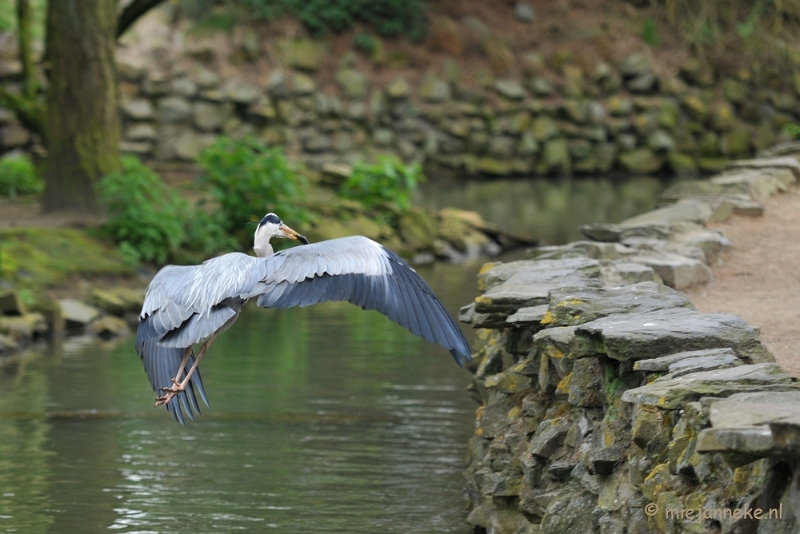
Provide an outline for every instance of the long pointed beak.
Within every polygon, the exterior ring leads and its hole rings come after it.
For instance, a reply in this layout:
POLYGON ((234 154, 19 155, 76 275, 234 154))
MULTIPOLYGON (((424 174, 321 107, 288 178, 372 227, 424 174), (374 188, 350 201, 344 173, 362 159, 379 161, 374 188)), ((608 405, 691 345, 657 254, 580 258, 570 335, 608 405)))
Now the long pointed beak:
POLYGON ((283 233, 283 237, 288 238, 293 240, 297 240, 300 234, 286 225, 282 223, 279 228, 283 233))
POLYGON ((302 244, 306 245, 310 243, 309 242, 306 237, 300 234, 294 230, 284 224, 282 224, 279 229, 284 233, 284 237, 294 240, 299 240, 302 244))

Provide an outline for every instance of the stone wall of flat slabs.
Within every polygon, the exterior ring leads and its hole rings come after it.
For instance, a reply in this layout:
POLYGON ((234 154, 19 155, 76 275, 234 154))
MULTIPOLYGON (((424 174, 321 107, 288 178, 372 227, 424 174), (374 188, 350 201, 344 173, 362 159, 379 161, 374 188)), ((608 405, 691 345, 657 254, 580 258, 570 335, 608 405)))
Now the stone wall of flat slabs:
POLYGON ((487 264, 478 276, 482 295, 462 310, 460 319, 474 326, 478 339, 471 390, 479 404, 473 438, 469 440, 466 490, 470 509, 468 521, 476 533, 619 534, 728 532, 745 533, 797 532, 800 432, 800 382, 785 373, 759 339, 759 329, 728 313, 699 313, 680 289, 707 282, 723 248, 730 245, 724 235, 703 225, 733 214, 758 215, 761 199, 794 185, 800 172, 797 159, 785 157, 736 162, 723 174, 706 181, 679 184, 664 194, 665 207, 616 225, 589 226, 583 229, 590 240, 529 251, 530 260, 487 264))
MULTIPOLYGON (((287 39, 275 43, 278 63, 267 73, 252 74, 258 50, 251 51, 252 61, 227 65, 224 76, 189 52, 166 60, 156 48, 151 61, 118 59, 123 130, 122 150, 154 163, 182 165, 196 161, 201 151, 221 135, 236 137, 252 136, 270 146, 282 146, 291 157, 317 169, 328 163, 353 163, 389 155, 450 170, 458 174, 490 176, 669 172, 678 175, 720 171, 732 159, 752 156, 756 151, 791 137, 781 128, 800 119, 797 102, 800 91, 800 73, 787 77, 783 87, 772 87, 743 70, 738 77, 715 79, 710 69, 694 60, 681 67, 680 74, 660 75, 671 70, 652 64, 648 54, 634 53, 613 65, 604 62, 580 67, 570 62, 555 70, 546 67, 543 58, 534 52, 521 59, 524 74, 515 78, 484 75, 468 81, 430 71, 417 80, 399 69, 395 76, 385 72, 380 83, 359 70, 352 52, 335 59, 321 42, 287 39), (322 60, 337 63, 335 82, 319 75, 322 60)), ((11 111, 0 108, 0 151, 42 151, 41 139, 24 128, 11 111)), ((19 91, 20 63, 0 58, 0 82, 9 92, 19 91)), ((213 46, 200 56, 214 56, 213 46)))

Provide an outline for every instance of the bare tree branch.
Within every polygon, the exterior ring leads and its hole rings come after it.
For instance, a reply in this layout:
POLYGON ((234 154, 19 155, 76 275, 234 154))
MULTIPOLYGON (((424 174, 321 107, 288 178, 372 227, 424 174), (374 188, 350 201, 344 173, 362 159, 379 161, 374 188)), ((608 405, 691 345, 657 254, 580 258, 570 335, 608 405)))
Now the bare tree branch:
POLYGON ((118 19, 118 25, 116 35, 117 39, 137 20, 148 11, 165 0, 133 0, 129 5, 124 8, 118 19))

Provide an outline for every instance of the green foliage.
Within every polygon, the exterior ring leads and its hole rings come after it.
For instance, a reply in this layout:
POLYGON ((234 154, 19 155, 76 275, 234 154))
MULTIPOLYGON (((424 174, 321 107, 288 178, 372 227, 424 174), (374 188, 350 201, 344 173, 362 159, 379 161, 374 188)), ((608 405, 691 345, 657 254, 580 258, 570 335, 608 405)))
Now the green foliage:
POLYGON ((422 0, 228 0, 229 5, 242 5, 249 15, 270 20, 286 14, 294 15, 303 22, 312 34, 320 35, 332 32, 342 32, 349 29, 356 24, 364 24, 370 26, 381 36, 405 35, 416 40, 424 35, 425 23, 422 0))
POLYGON ((97 185, 99 200, 107 207, 108 219, 105 229, 114 240, 120 245, 120 249, 129 261, 137 263, 142 261, 163 264, 171 257, 185 239, 184 223, 188 209, 188 203, 180 197, 177 192, 163 183, 157 174, 134 157, 128 156, 122 158, 122 169, 105 176, 97 185))
POLYGON ((642 34, 642 38, 649 46, 654 47, 658 44, 657 29, 657 25, 655 20, 649 17, 644 23, 642 34))
POLYGON ((364 33, 359 33, 354 36, 353 41, 354 47, 368 54, 372 54, 375 50, 377 48, 377 44, 374 38, 368 34, 364 33))
POLYGON ((193 207, 172 188, 163 183, 157 174, 134 157, 128 156, 122 158, 122 169, 105 177, 98 185, 100 201, 106 205, 109 217, 104 230, 119 244, 121 253, 131 265, 147 262, 163 264, 169 261, 180 263, 197 263, 221 251, 229 251, 238 247, 237 241, 220 225, 221 215, 202 210, 203 201, 193 207))
POLYGON ((31 194, 38 194, 42 192, 44 188, 44 183, 38 175, 34 166, 27 155, 23 155, 0 158, 0 195, 6 196, 12 199, 18 195, 31 194))
POLYGON ((381 158, 377 164, 369 164, 362 162, 355 166, 351 175, 342 185, 340 191, 341 196, 360 202, 367 208, 380 208, 392 203, 402 210, 410 208, 410 196, 419 182, 424 180, 420 165, 416 164, 408 166, 393 158, 381 158))
MULTIPOLYGON (((36 39, 42 38, 45 33, 45 28, 47 5, 46 0, 30 0, 31 11, 33 16, 32 32, 32 36, 36 39)), ((18 23, 17 18, 15 1, 2 1, 0 4, 0 31, 16 31, 18 23)))
POLYGON ((228 251, 237 247, 237 243, 220 224, 219 215, 198 209, 192 209, 187 201, 180 197, 177 191, 163 183, 157 174, 133 156, 124 156, 121 170, 110 174, 102 179, 98 185, 99 200, 107 207, 108 221, 104 229, 120 246, 120 250, 130 264, 135 265, 142 262, 161 264, 171 261, 182 263, 196 263, 220 251, 228 251))
POLYGON ((756 30, 762 18, 764 7, 761 2, 757 2, 753 6, 744 23, 736 23, 737 34, 743 39, 746 39, 752 36, 756 30))
POLYGON ((790 135, 795 139, 800 138, 800 125, 796 123, 786 123, 783 128, 783 132, 784 132, 790 135))
POLYGON ((248 232, 245 228, 246 223, 269 212, 275 212, 283 219, 294 224, 306 222, 308 218, 306 210, 298 204, 303 195, 304 180, 289 162, 280 147, 269 148, 254 139, 236 140, 222 137, 200 154, 199 163, 205 172, 204 183, 210 185, 212 194, 221 207, 221 227, 243 238, 248 232))

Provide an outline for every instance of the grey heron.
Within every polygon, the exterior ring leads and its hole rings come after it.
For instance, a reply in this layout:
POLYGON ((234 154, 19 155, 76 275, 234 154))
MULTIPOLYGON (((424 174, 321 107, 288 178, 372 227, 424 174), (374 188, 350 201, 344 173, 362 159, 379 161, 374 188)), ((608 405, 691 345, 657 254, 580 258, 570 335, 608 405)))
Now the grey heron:
POLYGON ((156 405, 164 405, 179 423, 184 424, 183 412, 192 419, 199 411, 198 396, 209 405, 197 365, 215 338, 235 322, 244 304, 256 297, 258 306, 266 308, 284 308, 309 305, 329 301, 348 301, 364 309, 376 310, 417 335, 450 351, 460 367, 471 359, 469 346, 461 330, 424 280, 398 255, 373 240, 358 235, 309 244, 305 238, 283 223, 275 213, 268 213, 258 223, 254 236, 255 257, 240 253, 229 253, 208 260, 200 265, 163 267, 148 285, 139 321, 135 347, 157 396, 156 405), (274 253, 269 240, 274 237, 300 240, 304 245, 274 253), (195 358, 193 345, 203 342, 195 358))

